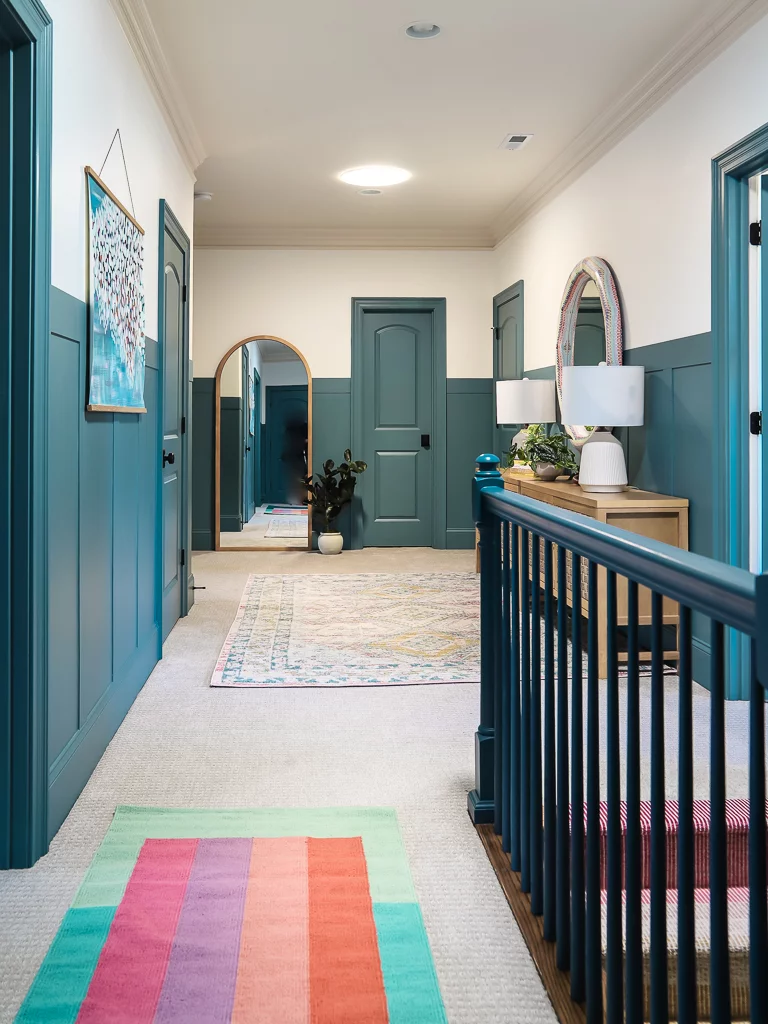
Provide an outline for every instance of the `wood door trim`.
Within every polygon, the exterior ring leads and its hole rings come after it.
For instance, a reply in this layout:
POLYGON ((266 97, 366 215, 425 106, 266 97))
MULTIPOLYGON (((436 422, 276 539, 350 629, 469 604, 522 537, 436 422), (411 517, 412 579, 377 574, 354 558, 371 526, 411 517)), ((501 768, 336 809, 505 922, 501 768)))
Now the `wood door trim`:
MULTIPOLYGON (((308 363, 302 352, 290 342, 278 336, 260 334, 245 338, 232 346, 221 359, 216 370, 214 394, 215 407, 214 452, 214 517, 213 530, 215 551, 259 550, 263 551, 276 550, 304 550, 300 548, 258 548, 221 546, 220 513, 221 498, 220 481, 221 460, 220 455, 221 429, 221 379, 224 368, 229 358, 239 349, 251 342, 264 340, 281 343, 294 352, 303 363, 307 376, 308 427, 307 460, 308 471, 312 472, 312 441, 313 427, 312 374, 308 363)), ((308 508, 307 521, 308 533, 306 550, 312 550, 312 515, 308 508)))

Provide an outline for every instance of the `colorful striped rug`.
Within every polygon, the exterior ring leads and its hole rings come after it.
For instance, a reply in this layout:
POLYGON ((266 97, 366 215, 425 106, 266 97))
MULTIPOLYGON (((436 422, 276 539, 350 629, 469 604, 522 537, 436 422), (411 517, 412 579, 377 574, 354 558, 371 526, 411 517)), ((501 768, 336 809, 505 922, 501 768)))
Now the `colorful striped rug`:
POLYGON ((17 1024, 373 1024, 445 1024, 446 1019, 431 954, 394 811, 383 808, 290 810, 184 810, 120 807, 111 826, 16 1018, 17 1024))

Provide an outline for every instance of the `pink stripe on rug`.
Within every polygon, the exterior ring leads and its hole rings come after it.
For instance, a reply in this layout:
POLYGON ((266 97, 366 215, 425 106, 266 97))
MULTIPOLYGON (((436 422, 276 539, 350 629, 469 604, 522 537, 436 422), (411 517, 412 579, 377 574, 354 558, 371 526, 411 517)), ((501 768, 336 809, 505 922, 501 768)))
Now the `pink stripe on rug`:
POLYGON ((253 843, 240 949, 240 958, 232 1020, 232 1024, 309 1024, 309 932, 307 839, 303 837, 254 839, 253 843))
POLYGON ((155 1020, 156 1024, 226 1024, 230 1021, 235 990, 243 913, 251 853, 252 840, 248 838, 200 839, 181 912, 155 1020))
POLYGON ((149 839, 144 843, 115 916, 87 993, 77 1017, 77 1024, 152 1024, 163 984, 179 917, 197 846, 197 839, 177 840, 149 839))

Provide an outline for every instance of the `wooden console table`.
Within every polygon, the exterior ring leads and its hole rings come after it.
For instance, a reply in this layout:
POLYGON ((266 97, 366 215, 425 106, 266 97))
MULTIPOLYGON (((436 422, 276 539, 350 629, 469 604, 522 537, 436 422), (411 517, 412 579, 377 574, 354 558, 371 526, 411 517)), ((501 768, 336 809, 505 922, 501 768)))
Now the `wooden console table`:
MULTIPOLYGON (((544 482, 530 476, 505 478, 505 489, 581 514, 610 525, 687 550, 689 500, 631 488, 617 493, 596 493, 583 491, 579 486, 570 482, 544 482)), ((599 676, 605 679, 607 669, 606 569, 598 568, 598 615, 599 676)), ((651 596, 648 588, 640 587, 638 596, 639 626, 651 625, 651 596)), ((622 576, 617 579, 618 625, 627 625, 627 582, 622 576)), ((663 608, 664 625, 677 627, 679 620, 677 604, 665 598, 663 608)), ((586 561, 582 560, 581 568, 582 586, 582 615, 588 616, 587 569, 586 561)), ((567 554, 567 601, 571 605, 570 582, 571 557, 567 554)), ((556 554, 553 549, 553 583, 555 596, 558 590, 556 554)), ((677 660, 678 654, 676 642, 675 649, 664 650, 664 660, 677 660)), ((650 651, 640 651, 640 660, 650 660, 650 651)), ((619 651, 619 661, 626 661, 626 653, 619 651)), ((541 565, 543 575, 543 543, 541 565)))

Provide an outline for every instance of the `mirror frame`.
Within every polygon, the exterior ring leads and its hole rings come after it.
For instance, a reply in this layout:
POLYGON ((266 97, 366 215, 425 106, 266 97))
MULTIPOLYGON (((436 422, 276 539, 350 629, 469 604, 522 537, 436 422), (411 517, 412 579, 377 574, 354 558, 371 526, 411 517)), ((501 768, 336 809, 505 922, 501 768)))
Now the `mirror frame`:
MULTIPOLYGON (((611 365, 623 365, 623 317, 617 281, 610 265, 601 257, 587 257, 577 264, 569 276, 561 303, 557 342, 556 369, 556 382, 558 401, 562 407, 562 367, 573 365, 576 324, 583 292, 590 281, 594 282, 598 290, 605 326, 605 342, 606 364, 611 365)), ((575 446, 580 448, 592 433, 586 426, 563 424, 564 429, 575 446)))
POLYGON ((307 375, 307 410, 308 426, 307 459, 308 472, 312 472, 312 438, 313 428, 312 375, 307 361, 303 354, 296 346, 284 339, 276 336, 260 334, 243 339, 231 347, 220 360, 215 376, 214 484, 214 551, 260 551, 264 552, 312 550, 312 518, 311 508, 308 504, 307 521, 308 534, 306 549, 294 546, 257 547, 245 545, 221 547, 220 513, 221 495, 220 477, 221 463, 221 379, 224 368, 230 357, 241 348, 251 342, 265 340, 281 343, 296 353, 303 364, 307 375))

